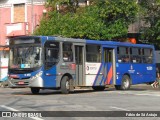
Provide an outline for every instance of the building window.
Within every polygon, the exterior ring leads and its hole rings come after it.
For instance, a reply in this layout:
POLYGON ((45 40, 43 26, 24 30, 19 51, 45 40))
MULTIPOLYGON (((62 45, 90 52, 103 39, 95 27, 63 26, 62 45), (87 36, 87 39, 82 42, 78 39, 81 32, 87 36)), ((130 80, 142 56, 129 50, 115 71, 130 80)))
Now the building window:
POLYGON ((14 11, 13 9, 14 13, 13 12, 14 18, 13 16, 14 19, 14 23, 21 22, 25 22, 25 4, 23 3, 21 4, 14 4, 14 11))

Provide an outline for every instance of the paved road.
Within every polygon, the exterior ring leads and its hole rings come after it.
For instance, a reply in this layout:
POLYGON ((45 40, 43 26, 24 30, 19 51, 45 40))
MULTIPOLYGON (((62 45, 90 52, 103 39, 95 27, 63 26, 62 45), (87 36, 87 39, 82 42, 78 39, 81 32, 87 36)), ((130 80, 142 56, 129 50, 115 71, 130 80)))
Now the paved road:
MULTIPOLYGON (((92 90, 76 90, 74 93, 66 95, 60 93, 60 91, 46 90, 41 90, 39 95, 32 95, 29 88, 14 89, 8 88, 0 88, 0 110, 3 111, 58 111, 123 111, 127 113, 129 113, 133 111, 160 111, 160 92, 158 88, 154 89, 150 87, 152 86, 146 85, 134 85, 136 86, 132 86, 130 90, 124 91, 118 91, 113 88, 108 88, 104 91, 98 92, 96 92, 92 90)), ((70 117, 65 118, 61 112, 62 116, 63 117, 56 117, 55 119, 74 119, 78 120, 85 119, 82 117, 76 117, 68 118, 70 117)), ((27 119, 31 119, 42 120, 45 118, 42 118, 38 116, 38 117, 34 118, 30 117, 31 118, 24 118, 27 119)), ((119 119, 121 118, 113 117, 107 117, 108 120, 109 119, 119 119)), ((137 117, 129 117, 129 119, 134 120, 135 119, 140 119, 137 117)), ((155 120, 159 118, 155 117, 155 118, 151 117, 149 118, 145 117, 145 119, 153 119, 155 120)), ((95 117, 87 117, 87 119, 98 119, 95 117)), ((127 117, 124 117, 120 119, 128 119, 127 117)), ((106 119, 106 118, 102 117, 99 119, 106 119)), ((52 119, 54 118, 49 117, 51 118, 46 118, 48 119, 52 119)), ((74 112, 71 114, 75 114, 74 112)), ((96 114, 95 112, 94 115, 96 114)))

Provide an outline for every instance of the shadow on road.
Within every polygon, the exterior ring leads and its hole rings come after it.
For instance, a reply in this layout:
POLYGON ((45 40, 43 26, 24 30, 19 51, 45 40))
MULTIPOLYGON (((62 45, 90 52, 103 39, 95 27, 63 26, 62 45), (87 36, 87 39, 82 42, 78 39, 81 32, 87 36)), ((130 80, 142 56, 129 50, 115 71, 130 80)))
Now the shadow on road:
MULTIPOLYGON (((75 89, 75 91, 70 93, 71 94, 61 94, 61 91, 59 90, 50 90, 46 89, 44 90, 40 90, 40 93, 38 94, 32 94, 30 90, 31 89, 27 89, 26 91, 26 88, 22 89, 21 89, 18 91, 14 91, 14 88, 12 91, 13 91, 11 94, 16 95, 68 95, 72 94, 73 95, 81 94, 92 93, 105 92, 122 91, 123 93, 123 90, 117 90, 113 87, 109 88, 107 88, 103 91, 95 91, 90 88, 86 89, 75 89)), ((145 85, 145 84, 143 85, 132 85, 130 89, 128 90, 124 90, 127 91, 149 91, 147 90, 155 91, 159 91, 160 89, 158 88, 153 88, 149 85, 145 85)))

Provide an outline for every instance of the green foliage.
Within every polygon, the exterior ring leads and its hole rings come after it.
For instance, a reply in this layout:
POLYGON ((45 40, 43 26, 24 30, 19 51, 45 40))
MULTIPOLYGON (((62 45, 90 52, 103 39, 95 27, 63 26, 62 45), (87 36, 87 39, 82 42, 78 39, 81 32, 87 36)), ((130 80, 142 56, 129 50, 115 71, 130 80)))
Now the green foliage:
POLYGON ((153 1, 149 0, 144 0, 140 2, 141 9, 143 10, 143 13, 140 13, 143 15, 142 19, 145 23, 145 25, 147 25, 144 29, 142 26, 141 30, 142 34, 142 39, 147 40, 150 42, 156 42, 157 40, 160 41, 160 13, 159 15, 160 11, 160 0, 153 0, 155 1, 151 0, 153 1))
POLYGON ((127 35, 128 25, 135 20, 136 14, 137 16, 138 7, 135 1, 131 0, 103 0, 105 1, 95 0, 91 1, 91 5, 89 6, 82 7, 78 6, 78 0, 73 0, 73 2, 70 1, 72 0, 48 0, 48 2, 47 6, 50 10, 47 15, 42 18, 40 25, 38 29, 37 28, 34 34, 39 35, 50 35, 67 37, 78 38, 94 39, 98 40, 102 40, 118 38, 123 38, 127 35), (57 4, 61 6, 65 5, 65 9, 61 9, 57 12, 55 7, 57 4))

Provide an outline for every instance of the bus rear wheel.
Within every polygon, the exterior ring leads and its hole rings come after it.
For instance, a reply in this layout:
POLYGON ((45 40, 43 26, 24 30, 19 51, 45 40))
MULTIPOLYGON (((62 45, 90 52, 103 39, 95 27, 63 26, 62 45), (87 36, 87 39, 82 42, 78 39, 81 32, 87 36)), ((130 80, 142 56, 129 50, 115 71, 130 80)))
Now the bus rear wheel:
POLYGON ((40 90, 40 89, 35 87, 31 87, 31 90, 32 94, 38 94, 40 90))
POLYGON ((103 91, 105 88, 105 86, 92 86, 93 90, 98 91, 103 91))
POLYGON ((124 75, 122 79, 121 85, 115 85, 115 88, 118 90, 128 90, 130 88, 131 84, 131 80, 129 76, 128 75, 124 75))
POLYGON ((61 90, 62 94, 68 94, 70 91, 70 80, 68 76, 64 76, 61 81, 61 90))
POLYGON ((121 88, 123 90, 128 90, 129 89, 131 85, 131 81, 128 75, 124 75, 122 79, 122 83, 121 88))

